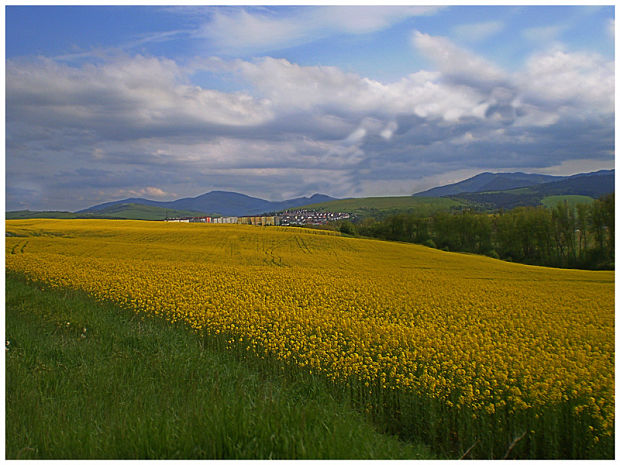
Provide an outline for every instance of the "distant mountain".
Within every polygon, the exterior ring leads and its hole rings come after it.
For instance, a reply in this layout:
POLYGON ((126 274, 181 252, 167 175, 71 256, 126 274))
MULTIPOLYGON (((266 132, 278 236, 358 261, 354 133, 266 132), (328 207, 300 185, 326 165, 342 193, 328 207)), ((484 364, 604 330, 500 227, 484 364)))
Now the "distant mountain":
POLYGON ((437 187, 412 195, 423 197, 438 197, 453 196, 465 193, 496 191, 501 191, 518 188, 527 187, 539 184, 564 180, 566 176, 555 176, 535 174, 528 174, 519 172, 513 173, 496 173, 484 172, 473 177, 456 183, 437 187))
POLYGON ((542 204, 544 199, 551 196, 585 196, 593 198, 597 198, 615 191, 615 170, 602 170, 597 172, 577 174, 558 181, 544 183, 522 188, 496 191, 464 193, 449 197, 459 199, 483 205, 491 209, 508 209, 520 206, 536 206, 542 204))
POLYGON ((571 176, 561 181, 547 183, 531 188, 536 192, 546 195, 585 195, 596 198, 615 191, 615 170, 600 170, 600 171, 589 173, 583 173, 571 176))
POLYGON ((274 202, 261 199, 234 192, 214 191, 192 198, 184 198, 172 201, 164 202, 140 198, 132 198, 99 204, 77 212, 78 213, 92 213, 107 209, 119 204, 136 204, 169 209, 191 211, 203 214, 229 216, 246 216, 257 215, 269 212, 274 212, 315 203, 336 200, 326 195, 316 194, 310 197, 304 197, 274 202))

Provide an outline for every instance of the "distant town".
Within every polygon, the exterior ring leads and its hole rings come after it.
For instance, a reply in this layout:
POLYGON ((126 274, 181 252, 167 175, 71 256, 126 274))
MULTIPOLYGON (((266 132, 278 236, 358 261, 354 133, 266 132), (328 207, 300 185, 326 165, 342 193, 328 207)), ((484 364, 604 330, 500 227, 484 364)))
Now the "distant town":
POLYGON ((277 215, 265 216, 244 216, 240 217, 232 216, 225 217, 203 216, 175 218, 167 218, 163 221, 170 222, 202 223, 223 224, 248 224, 262 226, 279 226, 302 225, 322 225, 332 221, 342 220, 351 218, 349 213, 335 212, 323 212, 312 210, 301 209, 292 211, 288 210, 277 215))

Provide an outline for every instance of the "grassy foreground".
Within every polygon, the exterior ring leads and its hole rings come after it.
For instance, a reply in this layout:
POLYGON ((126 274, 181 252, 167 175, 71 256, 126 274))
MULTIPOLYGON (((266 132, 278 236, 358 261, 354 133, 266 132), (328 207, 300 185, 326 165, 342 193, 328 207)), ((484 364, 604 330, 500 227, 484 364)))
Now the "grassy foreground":
POLYGON ((50 289, 38 283, 29 282, 19 275, 6 272, 6 459, 190 459, 255 458, 321 459, 388 458, 411 459, 433 457, 426 447, 403 443, 391 436, 378 433, 363 416, 335 397, 319 378, 283 371, 278 373, 257 361, 241 360, 231 353, 210 348, 202 337, 180 325, 174 325, 155 318, 144 318, 110 304, 100 303, 77 291, 50 289))

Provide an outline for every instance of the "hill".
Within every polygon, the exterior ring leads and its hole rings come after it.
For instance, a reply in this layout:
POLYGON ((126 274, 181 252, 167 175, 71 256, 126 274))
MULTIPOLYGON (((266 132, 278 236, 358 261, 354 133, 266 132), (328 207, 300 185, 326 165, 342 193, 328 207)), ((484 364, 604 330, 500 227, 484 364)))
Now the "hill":
POLYGON ((118 203, 90 212, 77 213, 60 211, 32 211, 26 210, 6 212, 6 219, 24 219, 39 218, 62 219, 124 219, 147 220, 162 220, 168 217, 176 217, 197 216, 201 214, 200 212, 170 209, 133 203, 118 203))
POLYGON ((294 209, 304 208, 332 212, 348 212, 359 218, 374 217, 378 219, 397 213, 411 213, 419 215, 431 215, 436 212, 471 208, 481 210, 509 209, 518 206, 537 206, 545 203, 545 198, 552 196, 583 196, 594 198, 613 192, 615 188, 615 170, 603 170, 598 172, 578 174, 569 177, 519 173, 482 173, 469 179, 451 185, 441 186, 409 196, 377 197, 338 199, 321 194, 278 201, 270 201, 234 192, 212 191, 196 197, 183 198, 172 201, 158 201, 142 198, 131 198, 99 204, 76 212, 53 211, 35 212, 27 210, 7 212, 6 219, 49 218, 112 218, 158 220, 169 217, 209 215, 214 216, 249 216, 294 209))
POLYGON ((541 204, 548 208, 553 208, 560 204, 564 204, 566 202, 570 208, 574 208, 578 204, 590 204, 594 202, 593 198, 588 196, 574 195, 558 195, 556 196, 548 196, 542 199, 541 204))
POLYGON ((119 204, 136 204, 162 208, 197 212, 201 214, 228 216, 247 216, 279 211, 315 203, 335 200, 327 195, 315 194, 310 197, 303 197, 280 201, 269 201, 234 192, 212 191, 193 198, 184 198, 172 201, 157 201, 141 198, 133 198, 99 204, 77 212, 78 213, 91 213, 101 211, 119 204))
POLYGON ((153 220, 162 220, 168 217, 180 217, 197 216, 201 214, 200 212, 186 210, 168 209, 156 206, 145 205, 134 203, 118 204, 109 206, 90 215, 93 216, 109 218, 130 219, 153 220))
POLYGON ((341 199, 307 205, 304 208, 320 211, 333 212, 348 212, 359 218, 372 217, 379 219, 392 214, 401 213, 414 213, 420 215, 430 215, 438 211, 450 210, 473 206, 471 202, 465 200, 453 198, 441 198, 401 196, 395 197, 374 197, 341 199))
POLYGON ((519 206, 527 206, 550 205, 557 201, 558 195, 572 203, 588 202, 614 191, 615 179, 615 170, 603 170, 592 173, 584 173, 571 176, 555 176, 521 173, 483 173, 458 183, 434 188, 411 196, 354 198, 334 200, 306 205, 305 208, 321 211, 334 212, 348 212, 359 218, 373 217, 378 220, 397 213, 407 213, 422 216, 429 216, 439 211, 447 211, 468 208, 478 210, 510 209, 519 206))
POLYGON ((421 192, 414 194, 414 196, 423 197, 437 197, 454 196, 463 193, 498 191, 532 186, 534 185, 566 179, 566 177, 535 174, 528 174, 520 172, 512 173, 495 173, 485 172, 468 179, 452 184, 437 187, 421 192))
POLYGON ((519 206, 536 206, 547 203, 545 199, 549 197, 562 196, 584 196, 592 198, 597 198, 615 191, 615 170, 603 170, 598 172, 578 174, 555 182, 549 182, 527 187, 500 191, 493 191, 469 193, 464 193, 451 198, 464 200, 483 205, 489 209, 509 209, 519 206))
POLYGON ((77 214, 72 212, 62 211, 41 211, 21 210, 16 211, 10 211, 6 212, 6 219, 29 219, 38 218, 61 219, 73 219, 78 218, 77 214))

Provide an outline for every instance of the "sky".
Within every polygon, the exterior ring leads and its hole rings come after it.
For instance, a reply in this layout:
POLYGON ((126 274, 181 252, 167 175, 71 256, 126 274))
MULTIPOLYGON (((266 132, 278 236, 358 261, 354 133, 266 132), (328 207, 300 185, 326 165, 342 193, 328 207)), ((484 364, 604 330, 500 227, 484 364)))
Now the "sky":
POLYGON ((566 175, 614 168, 615 19, 613 6, 262 6, 7 6, 5 11, 6 157, 6 210, 78 210, 103 202, 137 196, 162 201, 200 195, 213 190, 233 191, 273 201, 321 193, 337 197, 400 196, 459 181, 484 171, 566 175))

